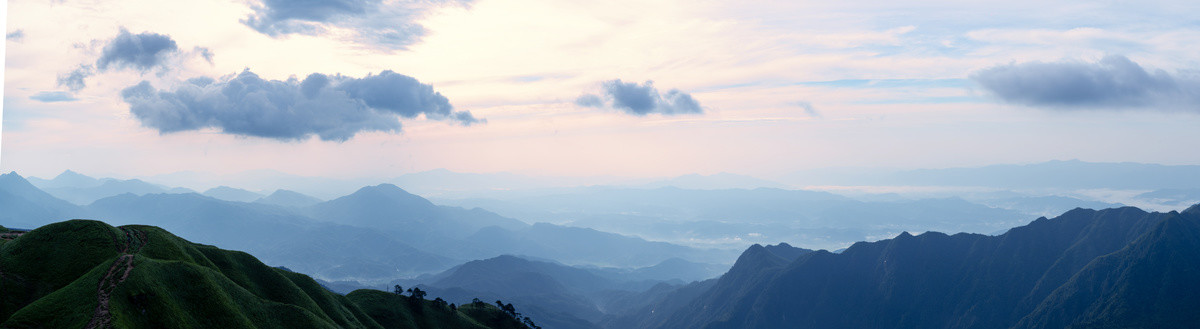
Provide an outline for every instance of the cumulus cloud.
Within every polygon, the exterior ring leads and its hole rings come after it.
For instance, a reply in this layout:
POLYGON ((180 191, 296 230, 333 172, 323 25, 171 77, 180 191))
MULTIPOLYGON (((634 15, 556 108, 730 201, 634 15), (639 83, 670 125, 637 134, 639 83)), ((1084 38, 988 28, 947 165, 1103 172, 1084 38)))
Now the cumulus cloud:
POLYGON ((121 96, 130 106, 130 111, 143 125, 165 133, 214 128, 228 134, 269 138, 285 141, 304 140, 313 134, 326 141, 346 141, 360 132, 372 131, 397 132, 401 130, 400 118, 413 118, 422 115, 430 119, 449 121, 467 125, 486 122, 465 111, 454 111, 448 99, 428 85, 408 76, 389 71, 360 78, 314 73, 302 80, 292 79, 285 81, 263 79, 248 70, 237 74, 215 79, 205 77, 192 79, 172 90, 158 90, 145 81, 123 90, 121 96))
POLYGON ((1103 58, 1097 62, 1080 62, 1074 61, 1017 63, 993 67, 973 73, 970 78, 1000 99, 1010 103, 1058 109, 1110 109, 1135 108, 1169 110, 1180 108, 1194 110, 1200 109, 1200 77, 1193 75, 1174 75, 1161 70, 1149 71, 1125 57, 1114 55, 1103 58))
MULTIPOLYGON (((178 56, 183 55, 175 41, 167 35, 149 32, 134 34, 122 27, 116 37, 103 42, 104 46, 99 57, 94 64, 81 64, 73 70, 67 73, 58 75, 57 80, 58 85, 66 87, 74 93, 86 87, 86 79, 98 73, 111 70, 130 69, 143 73, 157 70, 161 72, 169 70, 172 56, 178 56)), ((212 54, 207 48, 197 47, 189 54, 202 57, 211 64, 212 54)))
POLYGON ((46 103, 53 102, 66 102, 78 100, 71 93, 60 91, 43 91, 35 94, 29 97, 31 99, 46 103))
POLYGON ((166 35, 148 32, 133 34, 122 27, 117 36, 104 47, 101 55, 95 66, 102 71, 112 68, 128 68, 147 71, 161 66, 170 53, 178 52, 178 47, 175 41, 166 35))
POLYGON ((579 97, 575 100, 575 104, 580 106, 601 108, 606 107, 618 110, 633 115, 642 116, 653 113, 666 115, 703 113, 703 107, 689 94, 673 88, 663 95, 654 87, 652 81, 647 81, 643 84, 629 83, 617 79, 603 82, 600 95, 592 94, 586 94, 579 97))
POLYGON ((375 46, 388 50, 401 50, 419 41, 427 30, 415 21, 433 10, 444 6, 469 5, 472 0, 322 0, 300 1, 278 0, 263 0, 252 6, 253 13, 240 22, 261 33, 274 37, 279 37, 291 34, 314 35, 324 34, 331 29, 340 29, 352 32, 351 41, 375 46))

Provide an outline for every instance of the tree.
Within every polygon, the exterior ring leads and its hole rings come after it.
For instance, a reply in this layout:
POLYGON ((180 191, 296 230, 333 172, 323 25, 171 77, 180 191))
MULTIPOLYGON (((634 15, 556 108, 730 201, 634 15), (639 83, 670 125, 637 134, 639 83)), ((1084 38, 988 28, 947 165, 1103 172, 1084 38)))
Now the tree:
POLYGON ((394 294, 399 295, 403 294, 404 290, 401 285, 395 285, 393 290, 394 294))
POLYGON ((418 288, 414 287, 409 290, 410 294, 411 293, 410 297, 415 300, 419 300, 424 298, 427 294, 427 292, 423 291, 418 288))

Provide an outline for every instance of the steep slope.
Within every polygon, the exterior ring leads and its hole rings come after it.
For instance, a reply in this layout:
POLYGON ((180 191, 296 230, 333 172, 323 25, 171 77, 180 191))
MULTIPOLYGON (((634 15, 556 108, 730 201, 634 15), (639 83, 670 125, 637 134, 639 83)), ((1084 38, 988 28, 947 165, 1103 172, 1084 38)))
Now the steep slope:
POLYGON ((31 184, 15 172, 0 175, 0 216, 0 224, 11 227, 29 229, 69 218, 85 217, 84 209, 68 202, 54 197, 31 184))
POLYGON ((458 311, 429 300, 406 298, 408 303, 368 304, 326 291, 308 276, 266 266, 248 254, 188 242, 156 227, 135 225, 115 227, 96 221, 75 220, 43 226, 0 246, 0 286, 5 293, 0 295, 0 328, 70 327, 103 328, 347 328, 416 328, 403 323, 415 323, 422 327, 457 328, 524 328, 520 323, 493 307, 458 311), (383 312, 392 312, 393 316, 384 316, 383 312))
POLYGON ((1190 276, 1200 262, 1200 238, 1195 229, 1200 216, 1174 213, 1148 213, 1129 207, 1098 211, 1077 209, 1053 219, 1042 218, 999 236, 930 233, 914 236, 905 232, 894 239, 856 244, 839 255, 822 251, 805 254, 782 266, 777 258, 768 257, 766 248, 751 247, 716 285, 661 324, 663 328, 980 328, 1097 326, 1101 324, 1179 327, 1198 324, 1175 310, 1196 306, 1193 301, 1171 301, 1171 297, 1200 295, 1198 284, 1178 278, 1190 276), (1161 307, 1157 311, 1137 312, 1148 307, 1161 307))

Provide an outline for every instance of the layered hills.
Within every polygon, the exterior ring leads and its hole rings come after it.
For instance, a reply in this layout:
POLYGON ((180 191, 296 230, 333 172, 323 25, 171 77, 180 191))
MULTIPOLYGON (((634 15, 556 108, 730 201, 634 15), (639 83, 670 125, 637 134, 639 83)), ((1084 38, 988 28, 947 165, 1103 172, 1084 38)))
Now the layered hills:
POLYGON ((9 328, 487 328, 528 328, 513 315, 489 304, 476 303, 453 307, 444 302, 380 291, 362 290, 343 296, 327 291, 311 278, 285 269, 268 267, 249 254, 189 242, 157 227, 136 225, 114 227, 98 221, 72 220, 48 225, 14 237, 6 234, 0 241, 0 302, 0 327, 9 328))

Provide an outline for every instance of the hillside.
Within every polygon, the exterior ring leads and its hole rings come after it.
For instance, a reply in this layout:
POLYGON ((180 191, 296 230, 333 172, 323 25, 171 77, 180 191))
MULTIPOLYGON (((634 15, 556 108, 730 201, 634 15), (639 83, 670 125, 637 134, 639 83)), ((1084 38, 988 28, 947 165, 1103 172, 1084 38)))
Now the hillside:
POLYGON ((893 239, 857 243, 840 254, 818 251, 801 255, 787 262, 761 246, 751 247, 715 285, 669 316, 646 316, 632 328, 778 328, 789 327, 838 328, 1075 328, 1195 327, 1200 321, 1193 310, 1200 309, 1200 285, 1193 278, 1200 267, 1200 214, 1193 212, 1147 213, 1134 207, 1099 210, 1075 209, 1053 219, 1042 218, 998 236, 928 233, 915 236, 904 232, 893 239))
POLYGON ((41 227, 0 245, 0 311, 0 328, 106 328, 490 328, 527 328, 521 323, 490 304, 468 305, 454 309, 443 303, 376 291, 359 291, 346 296, 337 295, 322 288, 308 276, 266 266, 249 254, 189 242, 157 227, 132 225, 113 227, 98 221, 72 220, 41 227))

